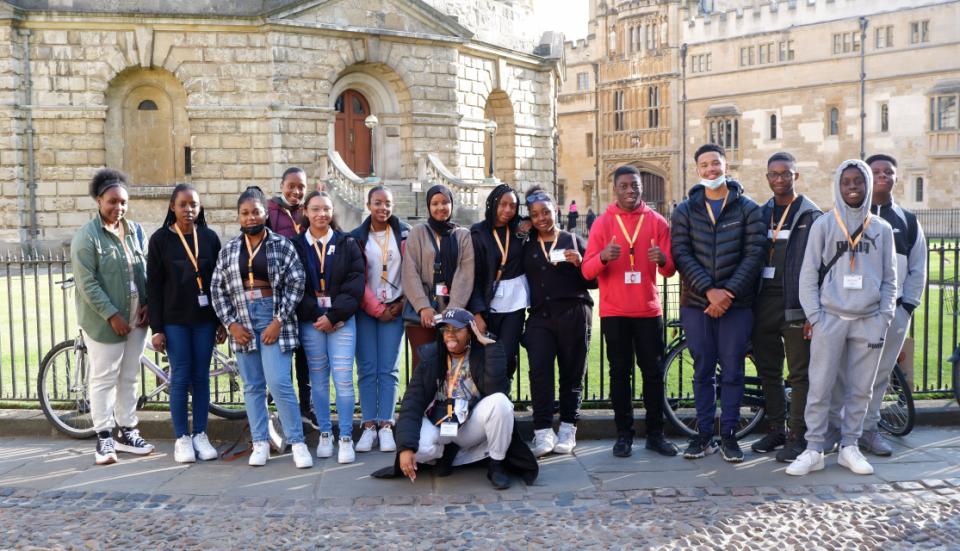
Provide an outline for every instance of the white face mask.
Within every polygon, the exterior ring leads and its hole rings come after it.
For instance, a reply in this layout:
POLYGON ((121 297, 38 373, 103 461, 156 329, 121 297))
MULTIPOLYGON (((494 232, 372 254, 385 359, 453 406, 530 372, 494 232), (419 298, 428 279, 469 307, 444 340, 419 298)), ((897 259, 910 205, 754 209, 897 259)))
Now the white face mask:
POLYGON ((699 183, 705 187, 711 190, 715 190, 725 183, 725 176, 721 176, 714 180, 701 179, 699 183))

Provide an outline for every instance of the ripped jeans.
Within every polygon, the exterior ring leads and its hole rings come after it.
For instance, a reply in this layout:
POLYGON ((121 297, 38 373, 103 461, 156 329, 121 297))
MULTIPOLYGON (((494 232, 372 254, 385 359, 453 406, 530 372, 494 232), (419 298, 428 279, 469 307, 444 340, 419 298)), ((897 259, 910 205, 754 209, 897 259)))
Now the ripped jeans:
POLYGON ((325 333, 315 329, 311 323, 300 322, 300 338, 306 355, 310 376, 314 411, 318 421, 320 433, 331 432, 332 428, 329 391, 331 374, 334 382, 340 436, 352 437, 353 419, 355 396, 353 381, 353 368, 356 343, 356 326, 355 317, 350 317, 341 328, 331 333, 325 333))

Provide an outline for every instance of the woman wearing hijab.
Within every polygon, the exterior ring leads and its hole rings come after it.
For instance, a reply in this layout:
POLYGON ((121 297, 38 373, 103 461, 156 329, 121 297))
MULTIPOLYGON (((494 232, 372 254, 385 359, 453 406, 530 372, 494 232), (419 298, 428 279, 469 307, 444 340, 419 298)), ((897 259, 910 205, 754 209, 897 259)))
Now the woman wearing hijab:
POLYGON ((406 251, 402 269, 402 285, 404 294, 418 320, 414 321, 405 315, 409 324, 406 329, 413 355, 413 365, 417 365, 419 359, 417 347, 437 339, 435 318, 448 308, 465 308, 473 291, 474 277, 474 252, 469 230, 459 227, 451 221, 453 208, 453 194, 446 186, 439 184, 431 187, 426 194, 429 216, 426 223, 415 226, 411 231, 406 243, 406 251))

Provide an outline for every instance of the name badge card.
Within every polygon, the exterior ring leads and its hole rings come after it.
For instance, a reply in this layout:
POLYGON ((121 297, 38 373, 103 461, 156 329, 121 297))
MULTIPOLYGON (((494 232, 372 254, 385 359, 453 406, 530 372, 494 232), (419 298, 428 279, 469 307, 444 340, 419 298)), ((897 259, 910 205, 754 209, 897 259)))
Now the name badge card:
POLYGON ((862 290, 863 281, 862 280, 862 275, 845 275, 843 281, 843 289, 862 290))
POLYGON ((495 297, 498 298, 503 298, 505 295, 505 291, 502 286, 498 285, 495 293, 495 297))
POLYGON ((455 438, 458 433, 458 424, 454 422, 447 421, 440 424, 440 436, 445 437, 455 438))
POLYGON ((561 262, 565 262, 566 260, 565 253, 565 249, 553 249, 550 253, 549 261, 555 264, 561 262))
POLYGON ((767 266, 763 268, 762 275, 763 279, 774 279, 775 275, 775 267, 771 266, 767 266))
POLYGON ((444 284, 436 284, 435 289, 435 293, 437 296, 441 296, 445 297, 449 296, 449 291, 448 287, 444 284))
POLYGON ((641 272, 633 272, 629 271, 624 273, 624 280, 625 284, 629 285, 634 284, 641 284, 642 274, 641 272))
POLYGON ((260 289, 253 289, 245 291, 246 297, 249 300, 255 300, 263 298, 262 293, 260 289))
POLYGON ((332 307, 332 298, 328 296, 317 296, 317 302, 319 307, 322 308, 328 309, 332 307))
POLYGON ((199 307, 205 307, 209 306, 209 298, 206 294, 202 294, 197 297, 199 307))

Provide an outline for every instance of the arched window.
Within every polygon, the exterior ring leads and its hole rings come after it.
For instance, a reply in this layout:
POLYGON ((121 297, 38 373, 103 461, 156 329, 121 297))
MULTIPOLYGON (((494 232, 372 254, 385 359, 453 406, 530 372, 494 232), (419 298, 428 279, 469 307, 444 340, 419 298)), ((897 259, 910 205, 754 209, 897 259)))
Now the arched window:
POLYGON ((829 110, 829 135, 834 136, 839 135, 839 108, 834 107, 829 110))
POLYGON ((158 110, 158 105, 152 100, 148 99, 140 102, 137 109, 143 111, 154 111, 158 110))
POLYGON ((917 177, 915 181, 915 187, 914 191, 915 193, 914 199, 916 203, 922 203, 924 200, 924 181, 923 177, 917 177))
POLYGON ((778 138, 777 119, 777 114, 771 114, 769 118, 769 140, 775 140, 778 138))

